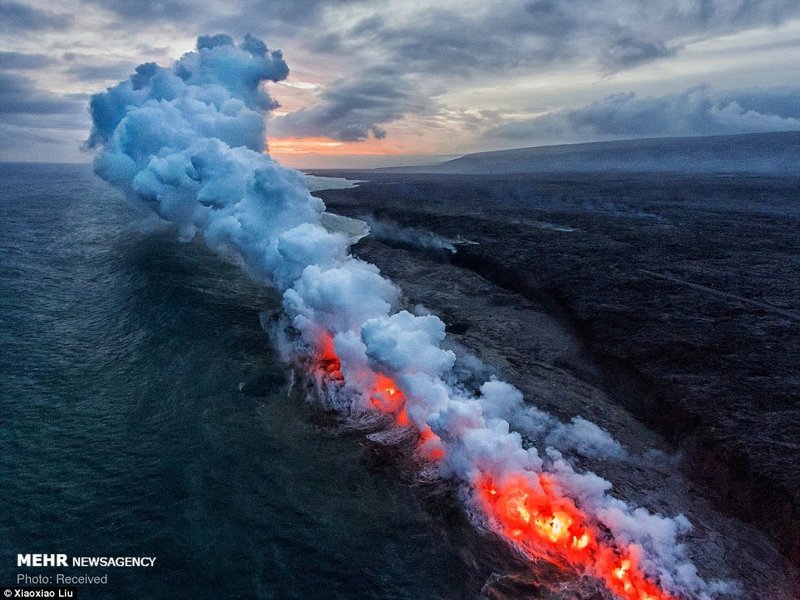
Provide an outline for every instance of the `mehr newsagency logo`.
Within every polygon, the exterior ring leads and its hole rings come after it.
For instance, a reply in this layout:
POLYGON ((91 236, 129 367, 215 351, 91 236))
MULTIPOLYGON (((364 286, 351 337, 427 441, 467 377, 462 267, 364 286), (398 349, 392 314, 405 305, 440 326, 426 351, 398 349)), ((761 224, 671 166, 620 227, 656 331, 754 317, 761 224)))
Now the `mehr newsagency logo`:
POLYGON ((69 556, 65 554, 17 554, 17 567, 73 567, 90 568, 94 567, 103 568, 115 567, 122 568, 150 568, 155 566, 156 556, 69 556))

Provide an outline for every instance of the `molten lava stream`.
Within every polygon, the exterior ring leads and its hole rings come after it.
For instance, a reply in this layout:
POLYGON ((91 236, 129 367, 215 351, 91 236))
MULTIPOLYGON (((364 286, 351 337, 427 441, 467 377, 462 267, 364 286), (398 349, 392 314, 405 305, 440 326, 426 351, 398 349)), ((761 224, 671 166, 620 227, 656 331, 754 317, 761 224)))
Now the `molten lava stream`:
MULTIPOLYGON (((502 536, 531 556, 544 556, 552 562, 590 573, 603 581, 607 588, 624 600, 674 600, 673 596, 663 591, 643 573, 632 553, 623 548, 619 548, 611 541, 604 541, 599 529, 570 499, 559 495, 551 483, 553 475, 527 473, 514 476, 505 476, 501 483, 484 476, 476 482, 475 489, 481 508, 496 524, 502 536)), ((373 385, 369 393, 369 401, 372 408, 384 414, 393 415, 398 426, 407 427, 413 426, 405 409, 406 397, 391 377, 381 373, 374 373, 373 385)), ((344 380, 341 370, 341 363, 335 352, 331 336, 326 334, 320 339, 318 347, 318 367, 324 376, 339 383, 344 380)), ((444 458, 445 452, 441 439, 426 425, 419 431, 418 454, 427 460, 437 461, 444 458)))
MULTIPOLYGON (((406 397, 390 377, 376 372, 374 385, 370 395, 370 402, 373 407, 383 413, 394 415, 395 423, 401 427, 410 427, 411 423, 405 408, 406 397)), ((440 438, 427 426, 419 431, 419 440, 417 448, 419 455, 428 460, 435 461, 443 459, 445 455, 444 448, 440 438)))
POLYGON ((576 570, 589 572, 603 581, 607 588, 624 600, 673 600, 673 596, 662 590, 642 572, 631 552, 617 547, 613 542, 603 540, 598 528, 591 524, 591 519, 568 498, 560 496, 554 491, 548 474, 536 475, 532 474, 504 477, 502 484, 485 477, 478 481, 476 487, 481 507, 497 525, 503 537, 532 556, 544 556, 553 562, 567 564, 576 570), (529 477, 538 477, 538 482, 532 482, 529 477))
MULTIPOLYGON (((401 427, 408 427, 413 426, 405 409, 406 397, 391 377, 381 373, 374 373, 372 388, 369 393, 369 400, 372 408, 384 414, 393 415, 397 425, 401 427)), ((318 342, 318 369, 327 377, 335 381, 343 381, 340 358, 335 353, 332 337, 325 332, 318 342)), ((437 461, 444 458, 445 452, 441 439, 426 425, 419 433, 419 439, 417 450, 420 456, 431 461, 437 461)))
POLYGON ((341 370, 341 362, 338 356, 335 352, 332 337, 327 333, 319 337, 317 345, 317 368, 324 376, 334 381, 340 382, 344 380, 341 370))

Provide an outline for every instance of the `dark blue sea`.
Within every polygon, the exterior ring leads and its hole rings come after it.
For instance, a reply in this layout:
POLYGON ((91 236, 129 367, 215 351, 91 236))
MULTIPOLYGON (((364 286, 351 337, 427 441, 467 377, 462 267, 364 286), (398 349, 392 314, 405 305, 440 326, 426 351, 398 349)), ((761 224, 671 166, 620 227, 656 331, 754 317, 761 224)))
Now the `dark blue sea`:
POLYGON ((260 324, 260 315, 279 308, 273 291, 250 283, 235 266, 210 253, 199 242, 179 243, 173 233, 138 214, 85 166, 0 165, 0 549, 0 585, 13 585, 18 573, 108 575, 108 585, 80 585, 79 598, 466 598, 471 569, 444 532, 443 517, 432 513, 422 494, 373 457, 361 434, 348 435, 329 427, 321 410, 289 387, 289 372, 272 351, 260 324), (70 556, 157 556, 155 568, 26 569, 15 566, 18 553, 64 553, 70 556))

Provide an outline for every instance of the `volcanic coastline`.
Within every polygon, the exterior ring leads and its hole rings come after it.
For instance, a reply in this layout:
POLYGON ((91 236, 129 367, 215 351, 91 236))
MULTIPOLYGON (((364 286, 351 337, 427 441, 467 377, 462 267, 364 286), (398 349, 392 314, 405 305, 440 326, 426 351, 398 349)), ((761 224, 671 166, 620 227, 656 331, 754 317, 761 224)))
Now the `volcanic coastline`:
POLYGON ((402 288, 408 308, 436 313, 445 321, 452 345, 520 388, 530 402, 566 421, 580 415, 610 432, 626 449, 626 458, 616 461, 586 459, 582 466, 615 483, 613 494, 667 515, 685 514, 695 526, 688 546, 702 575, 739 581, 746 598, 792 598, 796 595, 800 531, 800 459, 796 359, 800 354, 800 312, 792 303, 800 290, 791 274, 800 256, 800 245, 795 234, 800 210, 791 198, 796 180, 730 176, 574 175, 457 176, 456 175, 320 172, 364 181, 357 188, 316 191, 330 211, 370 222, 374 232, 353 248, 357 255, 373 263, 402 288))

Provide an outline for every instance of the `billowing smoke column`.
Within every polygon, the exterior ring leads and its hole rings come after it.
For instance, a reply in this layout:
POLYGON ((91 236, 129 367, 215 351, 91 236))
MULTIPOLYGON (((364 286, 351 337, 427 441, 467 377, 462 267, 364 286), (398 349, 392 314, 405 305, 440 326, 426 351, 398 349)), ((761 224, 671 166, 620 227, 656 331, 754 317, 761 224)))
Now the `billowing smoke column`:
POLYGON ((493 379, 484 383, 477 394, 453 383, 454 353, 443 348, 444 323, 436 316, 397 311, 401 292, 373 266, 349 255, 347 238, 320 225, 324 204, 309 193, 303 174, 279 166, 266 153, 264 112, 275 106, 261 83, 284 79, 289 72, 280 52, 270 52, 263 42, 248 35, 238 46, 226 34, 199 38, 196 51, 185 54, 170 68, 143 63, 129 79, 90 99, 94 126, 87 145, 98 150, 94 168, 99 175, 176 226, 182 240, 199 234, 211 248, 237 255, 251 277, 274 285, 283 293, 288 347, 294 358, 310 367, 325 400, 348 415, 379 414, 385 426, 413 439, 420 464, 435 467, 439 475, 460 480, 466 505, 475 518, 531 557, 542 557, 598 578, 621 598, 711 597, 717 589, 701 580, 677 538, 690 528, 684 517, 668 519, 631 507, 607 494, 612 485, 593 474, 575 472, 566 457, 567 451, 617 458, 623 449, 598 427, 578 417, 567 425, 525 403, 518 389, 493 379), (547 448, 541 455, 534 442, 547 448))

